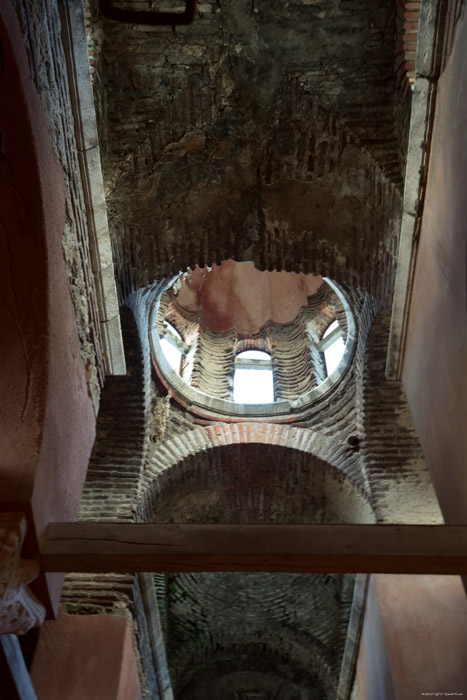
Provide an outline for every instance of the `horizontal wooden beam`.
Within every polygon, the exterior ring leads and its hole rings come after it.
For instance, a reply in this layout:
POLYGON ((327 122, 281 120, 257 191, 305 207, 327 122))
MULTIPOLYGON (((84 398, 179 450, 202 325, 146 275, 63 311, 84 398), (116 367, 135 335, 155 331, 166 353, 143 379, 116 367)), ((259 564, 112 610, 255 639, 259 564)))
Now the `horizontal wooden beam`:
POLYGON ((467 574, 467 525, 320 525, 183 525, 73 522, 49 524, 39 561, 42 570, 52 572, 137 572, 256 571, 269 572, 467 574))

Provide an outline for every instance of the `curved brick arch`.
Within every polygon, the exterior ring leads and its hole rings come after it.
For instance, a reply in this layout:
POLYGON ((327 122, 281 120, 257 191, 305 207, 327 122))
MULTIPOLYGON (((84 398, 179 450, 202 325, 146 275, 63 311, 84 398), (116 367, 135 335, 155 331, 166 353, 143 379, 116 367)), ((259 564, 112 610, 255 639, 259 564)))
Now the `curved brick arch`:
MULTIPOLYGON (((294 694, 310 681, 316 694, 318 683, 322 694, 313 695, 314 698, 332 697, 336 691, 335 674, 326 660, 322 650, 308 640, 306 651, 308 664, 297 664, 293 654, 297 651, 292 643, 286 654, 281 646, 284 642, 284 634, 275 641, 262 641, 257 644, 235 644, 233 639, 230 645, 221 643, 219 639, 206 637, 204 644, 187 660, 187 668, 190 669, 189 681, 180 687, 180 698, 190 697, 198 699, 207 697, 206 691, 213 691, 212 683, 215 682, 216 700, 232 699, 229 690, 235 689, 238 667, 238 656, 242 654, 244 668, 248 675, 249 681, 255 683, 253 690, 257 692, 263 690, 265 698, 269 698, 271 690, 270 684, 272 679, 276 693, 280 685, 281 694, 273 697, 288 699, 297 696, 294 694), (265 671, 263 678, 267 682, 261 683, 261 674, 255 675, 255 669, 265 671), (207 673, 206 664, 208 658, 210 669, 215 672, 211 678, 207 673), (224 652, 219 651, 219 644, 224 652)), ((244 687, 244 675, 240 687, 244 687)))
MULTIPOLYGON (((281 659, 283 665, 291 671, 294 679, 301 677, 305 679, 315 675, 330 698, 335 696, 340 654, 341 624, 345 628, 347 621, 340 618, 340 610, 346 607, 346 596, 342 594, 342 577, 335 575, 263 574, 244 575, 228 573, 220 574, 177 574, 172 577, 167 601, 172 613, 172 627, 168 634, 168 645, 174 682, 198 675, 216 657, 230 656, 237 659, 242 654, 243 658, 268 657, 275 659, 274 666, 281 659), (180 638, 192 641, 182 646, 177 642, 180 638), (252 649, 252 637, 259 648, 252 649)), ((222 663, 222 676, 230 670, 222 663)))
POLYGON ((363 478, 358 460, 347 447, 325 436, 298 427, 261 423, 232 423, 228 424, 215 424, 186 433, 183 438, 176 437, 158 446, 150 462, 146 467, 140 490, 141 496, 137 510, 139 519, 153 521, 170 520, 187 521, 197 517, 217 521, 215 514, 222 504, 221 511, 226 507, 233 522, 261 519, 281 521, 286 517, 291 521, 306 521, 310 518, 323 522, 372 520, 372 510, 363 488, 363 478), (288 499, 288 512, 272 505, 283 503, 288 499))
POLYGON ((374 511, 378 522, 425 523, 443 522, 429 472, 419 443, 402 383, 398 380, 388 380, 384 372, 388 343, 390 316, 388 312, 382 311, 376 317, 369 333, 366 346, 361 385, 362 397, 360 407, 363 436, 360 453, 368 479, 374 511))

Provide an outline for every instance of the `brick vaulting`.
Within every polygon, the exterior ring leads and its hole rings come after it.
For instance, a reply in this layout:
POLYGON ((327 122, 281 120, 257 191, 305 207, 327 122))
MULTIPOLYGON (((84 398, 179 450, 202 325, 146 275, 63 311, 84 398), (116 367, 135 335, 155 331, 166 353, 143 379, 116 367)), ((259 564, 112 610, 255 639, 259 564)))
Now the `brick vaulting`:
MULTIPOLYGON (((441 514, 400 380, 386 379, 385 370, 398 252, 421 2, 399 0, 200 0, 194 22, 187 26, 148 26, 105 19, 96 0, 84 2, 87 49, 94 98, 105 196, 127 370, 126 375, 106 377, 86 210, 58 5, 54 0, 13 0, 27 49, 32 79, 42 101, 54 147, 66 173, 67 209, 63 246, 89 390, 97 412, 97 432, 81 500, 79 520, 170 523, 439 523, 441 514), (237 330, 213 331, 199 312, 182 310, 176 299, 184 275, 199 266, 208 275, 226 261, 253 262, 257 270, 310 274, 326 278, 287 324, 267 320, 256 334, 237 330), (247 349, 265 350, 271 358, 276 408, 262 413, 245 408, 231 411, 236 355, 247 349), (322 341, 330 322, 337 320, 347 352, 337 379, 327 378, 322 341), (179 377, 164 368, 158 345, 169 324, 178 332, 185 351, 179 377), (192 367, 184 394, 182 374, 191 361, 192 367)), ((130 620, 143 700, 350 700, 354 673, 361 624, 355 615, 356 581, 355 575, 205 573, 154 574, 150 578, 158 606, 158 622, 148 612, 141 576, 68 574, 61 600, 69 615, 119 614, 130 620), (168 667, 155 663, 154 634, 164 640, 168 667), (166 672, 172 691, 160 681, 166 672)), ((116 7, 139 10, 178 9, 176 1, 115 0, 116 7)), ((450 2, 443 61, 447 62, 463 2, 450 2)), ((233 307, 233 295, 219 290, 219 306, 233 307)))

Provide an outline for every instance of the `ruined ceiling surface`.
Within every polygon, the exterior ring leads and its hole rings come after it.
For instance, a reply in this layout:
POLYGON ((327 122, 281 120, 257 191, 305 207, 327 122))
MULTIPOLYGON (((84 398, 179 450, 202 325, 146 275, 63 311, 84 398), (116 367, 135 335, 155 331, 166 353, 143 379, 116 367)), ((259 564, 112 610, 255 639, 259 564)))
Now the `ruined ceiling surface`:
POLYGON ((125 291, 148 284, 163 275, 232 258, 239 261, 253 260, 259 269, 284 269, 319 274, 368 289, 382 298, 390 294, 399 210, 403 141, 395 118, 398 113, 394 75, 395 0, 303 0, 285 3, 278 0, 235 0, 230 2, 216 1, 202 3, 195 21, 190 27, 147 27, 119 24, 101 19, 93 24, 92 47, 107 199, 120 284, 125 291))
MULTIPOLYGON (((177 280, 172 289, 161 296, 155 323, 155 328, 160 337, 165 335, 168 323, 174 327, 191 350, 193 366, 188 382, 190 386, 212 397, 232 400, 236 357, 239 352, 253 349, 265 351, 270 355, 274 377, 274 400, 294 400, 303 397, 325 379, 324 362, 316 345, 334 318, 338 321, 345 339, 348 334, 348 321, 342 299, 333 288, 318 277, 284 272, 260 272, 250 263, 238 263, 226 261, 219 267, 214 267, 211 273, 198 267, 188 279, 177 280)), ((178 395, 177 389, 172 385, 174 396, 178 395)))
POLYGON ((258 333, 268 321, 284 324, 295 320, 301 308, 307 305, 309 297, 315 294, 322 283, 322 279, 316 276, 281 272, 259 272, 252 263, 237 263, 232 260, 226 260, 219 266, 214 265, 211 269, 197 267, 194 271, 185 274, 178 289, 171 294, 172 300, 178 310, 183 314, 187 312, 198 317, 205 327, 214 332, 221 332, 233 329, 240 333, 250 335, 258 333))

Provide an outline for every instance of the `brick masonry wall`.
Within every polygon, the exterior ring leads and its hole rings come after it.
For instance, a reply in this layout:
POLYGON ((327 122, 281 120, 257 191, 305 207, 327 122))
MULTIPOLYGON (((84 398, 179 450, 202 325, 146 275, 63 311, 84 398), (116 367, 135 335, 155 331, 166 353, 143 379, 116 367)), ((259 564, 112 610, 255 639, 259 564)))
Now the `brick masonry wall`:
MULTIPOLYGON (((343 455, 340 466, 358 484, 366 483, 363 465, 356 447, 349 444, 349 439, 361 437, 363 428, 358 422, 357 402, 360 396, 361 375, 365 357, 367 336, 379 304, 366 295, 346 289, 346 294, 356 320, 357 336, 355 356, 347 372, 336 389, 332 391, 311 407, 306 416, 295 419, 299 428, 307 428, 338 441, 339 449, 343 455)), ((197 426, 208 426, 213 422, 192 414, 181 407, 176 401, 171 400, 163 440, 157 440, 158 448, 150 447, 148 462, 152 461, 151 452, 154 448, 158 453, 162 453, 165 442, 176 436, 179 442, 181 433, 192 430, 197 426)), ((329 322, 329 317, 325 315, 321 317, 311 305, 310 310, 304 308, 299 317, 300 329, 302 325, 301 315, 306 320, 309 312, 313 319, 311 331, 319 338, 329 322)), ((332 312, 338 316, 345 332, 346 328, 345 314, 338 304, 332 312)), ((287 389, 287 372, 281 380, 281 391, 293 393, 293 388, 287 389)), ((281 420, 265 422, 278 425, 277 430, 282 430, 285 426, 280 426, 281 420)), ((212 357, 208 353, 202 361, 206 364, 212 362, 212 357)), ((153 421, 149 428, 157 433, 157 421, 153 421)), ((162 395, 167 392, 159 385, 158 390, 162 395)), ((180 457, 185 458, 187 450, 181 450, 180 457)), ((295 346, 292 341, 289 351, 293 354, 295 346)), ((284 348, 287 349, 286 336, 284 331, 284 348)), ((327 300, 320 298, 320 304, 327 300)), ((312 381, 314 377, 308 377, 308 381, 312 381)), ((223 423, 220 429, 224 430, 223 423)))
POLYGON ((372 522, 372 512, 356 477, 347 475, 354 465, 348 465, 348 449, 336 441, 308 430, 282 425, 240 422, 200 428, 160 444, 155 450, 144 472, 143 497, 139 506, 139 519, 160 522, 263 522, 372 522))
MULTIPOLYGON (((318 343, 329 324, 335 318, 339 321, 345 337, 347 330, 346 314, 339 298, 329 285, 323 284, 317 292, 309 298, 307 306, 303 307, 294 321, 285 325, 269 322, 254 336, 246 337, 234 330, 215 333, 206 328, 199 314, 191 313, 185 318, 171 303, 167 293, 161 298, 156 324, 160 336, 164 334, 164 319, 173 325, 190 348, 196 343, 193 359, 193 370, 189 384, 210 396, 232 400, 236 356, 239 352, 252 349, 263 350, 270 354, 272 363, 275 400, 295 400, 318 385, 316 367, 322 366, 322 360, 313 361, 313 342, 318 343)), ((321 379, 325 379, 324 368, 321 379)))
POLYGON ((367 349, 363 371, 362 400, 359 405, 360 419, 363 429, 361 452, 369 482, 373 504, 378 522, 432 523, 442 522, 440 510, 429 474, 414 427, 407 401, 401 382, 388 380, 384 377, 389 329, 390 315, 383 312, 377 316, 369 334, 367 349))
MULTIPOLYGON (((78 520, 134 521, 139 485, 147 441, 150 380, 149 351, 146 316, 141 314, 140 297, 129 300, 134 310, 126 306, 121 309, 121 320, 127 366, 127 376, 108 377, 102 393, 100 410, 97 423, 96 441, 91 458, 82 498, 78 520)), ((95 614, 100 613, 124 615, 131 621, 139 661, 144 700, 158 700, 159 694, 148 630, 149 621, 145 617, 138 580, 134 575, 107 574, 103 575, 69 574, 66 579, 61 601, 69 614, 95 614)))
POLYGON ((421 0, 396 0, 397 21, 396 23, 397 31, 395 53, 396 61, 395 65, 396 71, 396 81, 399 88, 407 95, 415 79, 415 64, 418 34, 418 28, 421 4, 421 0))
POLYGON ((61 24, 58 6, 54 0, 45 0, 40 3, 29 0, 17 0, 12 2, 17 14, 27 51, 31 77, 43 104, 53 145, 63 167, 66 186, 66 221, 63 236, 63 248, 71 294, 81 347, 81 355, 87 371, 89 389, 97 412, 100 390, 104 377, 104 370, 96 293, 91 264, 87 218, 82 186, 71 104, 65 54, 61 36, 61 24))
POLYGON ((90 461, 79 513, 79 520, 133 520, 135 504, 146 444, 148 399, 144 357, 135 320, 129 308, 123 307, 121 311, 121 318, 127 364, 127 376, 108 377, 102 394, 101 406, 96 429, 96 441, 90 461))
MULTIPOLYGON (((353 576, 274 574, 183 574, 168 577, 168 600, 172 623, 168 635, 168 650, 177 698, 193 697, 200 698, 199 690, 190 695, 200 684, 200 678, 207 677, 207 688, 214 690, 219 676, 230 676, 234 683, 234 670, 252 674, 261 669, 273 678, 277 689, 288 681, 308 699, 335 697, 340 663, 341 648, 338 642, 341 624, 345 630, 353 581, 353 576)), ((261 686, 255 688, 258 697, 263 698, 261 686)), ((224 699, 228 693, 214 696, 224 699)))
POLYGON ((228 331, 224 333, 213 333, 206 328, 200 327, 196 352, 194 358, 194 364, 191 385, 210 395, 225 399, 231 399, 233 386, 233 368, 235 357, 235 348, 237 335, 235 331, 228 331))

